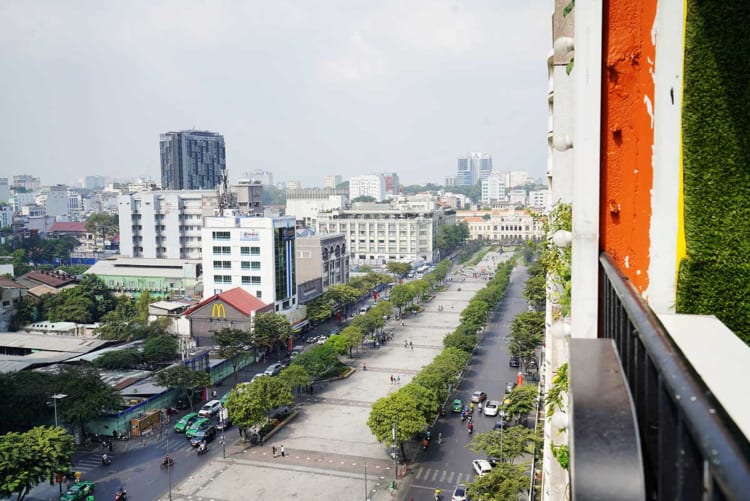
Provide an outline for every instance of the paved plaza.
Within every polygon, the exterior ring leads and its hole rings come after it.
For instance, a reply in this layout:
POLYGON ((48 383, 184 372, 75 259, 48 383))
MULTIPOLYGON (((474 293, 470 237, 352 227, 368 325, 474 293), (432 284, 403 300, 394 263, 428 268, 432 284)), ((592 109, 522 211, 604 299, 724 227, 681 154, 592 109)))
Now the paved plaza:
MULTIPOLYGON (((400 377, 400 386, 405 385, 442 350, 442 339, 459 324, 459 314, 476 292, 486 285, 486 280, 472 275, 474 271, 493 270, 500 261, 512 255, 489 252, 479 264, 462 274, 460 266, 454 269, 453 281, 447 283, 448 290, 438 293, 433 300, 425 304, 425 312, 406 318, 404 327, 396 320, 389 321, 385 329, 393 329, 394 339, 377 348, 368 347, 347 362, 358 369, 349 378, 316 387, 316 393, 301 400, 299 415, 261 446, 251 447, 238 441, 227 447, 227 457, 209 460, 187 480, 172 487, 172 500, 307 500, 328 499, 340 501, 362 499, 380 501, 394 499, 388 485, 394 478, 394 465, 389 455, 390 449, 375 440, 366 424, 372 403, 400 387, 390 383, 390 375, 400 377), (271 447, 284 445, 286 457, 273 456, 271 447), (404 340, 413 343, 413 348, 404 346, 404 340), (362 361, 367 363, 367 371, 361 370, 362 361)), ((235 432, 228 435, 233 439, 237 437, 235 432)))

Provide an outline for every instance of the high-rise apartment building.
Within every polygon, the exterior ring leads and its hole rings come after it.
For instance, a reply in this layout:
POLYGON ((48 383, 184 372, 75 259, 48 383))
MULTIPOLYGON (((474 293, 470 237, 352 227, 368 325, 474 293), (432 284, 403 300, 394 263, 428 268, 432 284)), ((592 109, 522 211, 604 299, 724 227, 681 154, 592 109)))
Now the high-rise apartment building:
POLYGON ((492 171, 492 160, 490 155, 486 153, 477 152, 470 153, 463 157, 459 157, 458 161, 456 179, 455 185, 475 185, 481 179, 485 179, 492 171))
POLYGON ((481 180, 481 204, 490 205, 506 199, 506 192, 505 177, 501 172, 493 171, 489 176, 481 180))
POLYGON ((51 216, 67 216, 69 212, 69 204, 68 187, 64 185, 54 185, 56 186, 45 187, 43 190, 44 203, 46 215, 51 216))
POLYGON ((38 191, 41 186, 41 182, 39 178, 29 175, 14 175, 12 185, 15 188, 22 188, 28 191, 38 191))
POLYGON ((162 190, 172 190, 214 189, 221 182, 221 173, 226 167, 224 138, 220 134, 207 131, 186 130, 175 132, 168 132, 160 135, 161 174, 162 178, 162 190))

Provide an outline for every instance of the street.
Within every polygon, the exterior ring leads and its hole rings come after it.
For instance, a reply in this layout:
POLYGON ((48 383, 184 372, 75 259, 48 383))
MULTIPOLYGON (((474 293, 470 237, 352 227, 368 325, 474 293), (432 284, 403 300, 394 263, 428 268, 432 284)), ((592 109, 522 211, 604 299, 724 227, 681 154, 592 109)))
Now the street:
MULTIPOLYGON (((505 384, 516 379, 519 369, 509 367, 508 339, 511 322, 516 315, 527 310, 527 303, 522 293, 527 276, 525 267, 517 266, 512 275, 512 280, 504 299, 491 317, 479 346, 472 357, 458 389, 449 399, 460 398, 464 403, 468 403, 472 392, 478 390, 486 392, 489 400, 503 400, 505 384)), ((473 459, 486 459, 482 453, 475 453, 466 447, 471 438, 465 421, 461 421, 459 414, 450 412, 448 407, 446 416, 439 419, 432 431, 432 442, 412 469, 406 492, 400 499, 419 501, 433 501, 435 488, 441 488, 442 499, 449 499, 456 485, 473 480, 475 475, 471 463, 473 459), (442 444, 438 444, 438 433, 442 433, 442 444)), ((476 408, 473 414, 474 434, 491 431, 498 417, 486 417, 476 408)))

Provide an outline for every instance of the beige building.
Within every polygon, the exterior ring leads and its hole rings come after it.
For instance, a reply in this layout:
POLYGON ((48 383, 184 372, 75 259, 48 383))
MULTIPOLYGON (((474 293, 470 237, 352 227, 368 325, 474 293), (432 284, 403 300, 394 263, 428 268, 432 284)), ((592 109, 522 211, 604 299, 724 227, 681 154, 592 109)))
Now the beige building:
POLYGON ((545 236, 542 222, 534 217, 530 211, 509 209, 505 210, 495 209, 489 211, 458 211, 456 215, 457 222, 467 222, 471 240, 485 240, 503 242, 523 240, 540 240, 545 236))

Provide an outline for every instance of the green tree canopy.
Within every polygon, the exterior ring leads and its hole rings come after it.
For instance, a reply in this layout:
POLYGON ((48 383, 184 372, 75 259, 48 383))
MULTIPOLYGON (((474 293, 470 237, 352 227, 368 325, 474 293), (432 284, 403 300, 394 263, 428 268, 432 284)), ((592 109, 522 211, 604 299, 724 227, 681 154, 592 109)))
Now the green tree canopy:
POLYGON ((506 415, 510 418, 515 418, 522 420, 531 412, 536 408, 538 396, 538 390, 536 386, 532 384, 525 384, 513 389, 507 398, 510 402, 505 406, 506 415))
POLYGON ((387 444, 391 442, 394 425, 396 429, 396 438, 397 444, 401 449, 402 456, 405 457, 405 452, 403 448, 403 442, 410 439, 420 432, 424 430, 428 423, 423 414, 417 407, 415 402, 410 394, 400 391, 381 398, 374 403, 368 419, 367 424, 373 434, 378 441, 387 444))
POLYGON ((136 303, 135 310, 136 308, 136 317, 135 319, 143 324, 147 324, 148 320, 148 314, 149 306, 151 302, 151 298, 149 290, 143 290, 140 295, 136 303))
POLYGON ((470 449, 476 452, 483 452, 488 456, 496 457, 508 462, 513 463, 519 458, 526 454, 533 454, 535 445, 541 445, 544 441, 536 435, 534 431, 524 426, 518 425, 507 427, 503 430, 498 429, 485 433, 480 433, 473 436, 471 442, 466 446, 470 449))
POLYGON ((316 346, 302 353, 295 358, 291 365, 298 365, 304 368, 309 375, 315 380, 319 379, 337 369, 340 364, 336 351, 332 346, 323 344, 316 346))
POLYGON ((293 333, 292 327, 286 317, 280 313, 259 313, 255 315, 252 328, 253 343, 257 346, 269 348, 278 347, 279 344, 285 342, 292 337, 293 333))
POLYGON ((522 466, 509 463, 499 463, 490 473, 481 477, 477 477, 474 481, 468 484, 468 490, 469 498, 474 499, 480 499, 484 501, 505 501, 518 499, 519 493, 524 492, 527 488, 529 484, 529 477, 525 472, 528 466, 522 465, 522 466))
POLYGON ((145 359, 150 362, 167 362, 172 361, 177 357, 178 342, 170 335, 159 335, 147 339, 144 346, 144 350, 143 354, 145 359))
POLYGON ((213 332, 213 337, 214 341, 218 347, 218 353, 220 357, 230 361, 232 365, 235 379, 235 384, 237 384, 239 375, 239 365, 242 359, 241 357, 247 353, 252 349, 254 338, 252 332, 248 330, 229 328, 224 328, 213 332))
POLYGON ((544 336, 544 312, 536 311, 526 311, 515 316, 511 324, 511 338, 509 348, 511 354, 524 358, 530 357, 536 348, 543 342, 544 336))
POLYGON ((0 437, 0 485, 0 497, 9 497, 15 495, 17 501, 23 500, 32 488, 46 480, 54 478, 55 474, 59 472, 67 472, 72 466, 72 457, 75 447, 73 437, 60 427, 47 427, 42 426, 33 428, 25 433, 9 433, 0 437))
POLYGON ((386 264, 386 269, 391 273, 397 276, 403 276, 407 274, 411 269, 411 264, 407 263, 391 261, 386 264))
POLYGON ((231 392, 227 402, 228 413, 232 420, 239 428, 246 430, 258 424, 265 419, 270 419, 270 413, 275 408, 291 404, 293 400, 292 392, 287 381, 274 377, 259 377, 255 382, 239 385, 231 392))
POLYGON ((292 364, 289 366, 282 370, 278 377, 281 380, 285 382, 291 391, 293 391, 298 388, 307 386, 310 382, 310 376, 302 366, 297 364, 292 364))
POLYGON ((208 373, 202 370, 195 371, 184 365, 180 365, 157 372, 156 379, 158 385, 172 389, 176 389, 180 394, 184 395, 188 402, 191 409, 193 408, 194 391, 199 388, 209 386, 210 382, 210 378, 208 373))
POLYGON ((94 213, 87 218, 86 225, 86 230, 89 232, 94 234, 100 238, 102 243, 102 250, 104 245, 104 241, 115 236, 119 233, 119 214, 99 213, 94 213))
POLYGON ((117 390, 102 380, 98 370, 92 367, 78 366, 64 366, 59 373, 59 392, 68 396, 58 401, 57 409, 64 421, 81 430, 86 423, 108 413, 119 411, 122 407, 122 398, 117 390))
POLYGON ((116 350, 105 352, 94 360, 94 365, 97 367, 107 369, 133 369, 143 361, 143 356, 138 350, 132 349, 124 349, 122 350, 116 350))

